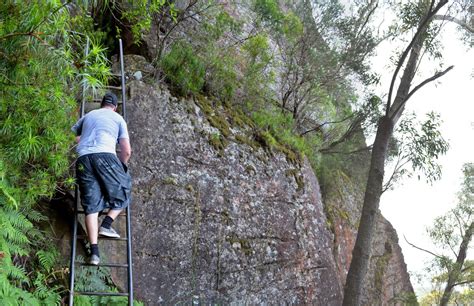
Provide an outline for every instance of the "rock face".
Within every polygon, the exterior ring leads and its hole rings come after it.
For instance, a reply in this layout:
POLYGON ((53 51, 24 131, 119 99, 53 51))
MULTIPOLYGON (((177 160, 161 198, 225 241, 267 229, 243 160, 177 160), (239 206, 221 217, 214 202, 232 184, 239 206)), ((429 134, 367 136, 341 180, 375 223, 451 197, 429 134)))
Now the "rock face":
POLYGON ((135 81, 131 86, 133 93, 129 108, 129 126, 134 150, 132 164, 134 183, 133 217, 135 285, 138 297, 150 304, 173 304, 197 299, 208 302, 258 304, 299 304, 338 305, 341 300, 342 288, 332 253, 332 235, 327 226, 317 180, 307 161, 302 166, 286 161, 286 155, 239 143, 232 138, 240 132, 232 129, 228 144, 220 155, 209 140, 220 132, 209 125, 201 109, 190 100, 176 100, 166 91, 135 81))
MULTIPOLYGON (((347 187, 335 198, 329 198, 323 203, 317 178, 307 161, 298 162, 283 153, 255 143, 247 129, 233 124, 232 115, 220 105, 205 99, 176 99, 164 88, 133 79, 129 84, 130 93, 128 111, 133 154, 131 166, 134 183, 132 212, 135 290, 137 297, 149 305, 164 305, 191 302, 229 304, 292 304, 341 305, 344 283, 356 234, 355 226, 360 214, 361 192, 347 187), (225 120, 229 126, 228 131, 214 127, 219 120, 225 120), (326 214, 328 207, 337 208, 338 213, 327 219, 326 214), (217 114, 225 114, 216 120, 217 114)), ((380 215, 370 272, 366 282, 364 305, 396 305, 404 294, 413 292, 394 229, 380 215)))
MULTIPOLYGON (((364 188, 363 184, 366 180, 366 170, 371 156, 366 152, 349 158, 346 162, 347 166, 343 173, 335 175, 329 186, 325 186, 325 194, 324 205, 334 237, 333 252, 341 282, 345 283, 346 276, 348 271, 357 234, 357 226, 361 212, 364 194, 364 188)), ((364 285, 362 301, 362 305, 411 305, 415 303, 414 292, 400 246, 399 247, 397 234, 392 225, 379 213, 372 248, 372 255, 364 285)))

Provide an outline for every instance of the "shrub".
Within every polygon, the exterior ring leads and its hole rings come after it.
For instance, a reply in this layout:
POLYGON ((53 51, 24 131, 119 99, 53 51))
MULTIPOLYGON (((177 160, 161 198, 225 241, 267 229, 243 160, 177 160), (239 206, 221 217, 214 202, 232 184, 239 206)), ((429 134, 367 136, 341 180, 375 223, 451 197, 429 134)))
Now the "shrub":
MULTIPOLYGON (((281 146, 285 146, 296 152, 307 156, 312 163, 316 163, 318 159, 317 148, 321 141, 318 137, 314 136, 308 137, 303 137, 297 134, 294 130, 294 121, 291 115, 283 112, 279 109, 274 108, 270 108, 254 112, 253 112, 252 117, 256 125, 264 131, 261 134, 267 144, 274 146, 278 144, 281 146)), ((283 152, 287 152, 285 148, 280 148, 283 152)))
POLYGON ((205 70, 203 62, 194 51, 190 44, 181 41, 174 43, 169 52, 165 55, 161 61, 161 67, 167 79, 178 93, 182 95, 186 95, 190 93, 199 93, 202 89, 204 84, 205 70))
POLYGON ((79 82, 85 80, 86 85, 95 89, 103 84, 109 72, 102 48, 93 44, 86 65, 82 50, 77 49, 84 36, 72 30, 68 8, 59 1, 28 1, 28 6, 15 0, 0 1, 1 24, 0 29, 0 48, 2 55, 0 68, 0 156, 0 305, 59 305, 62 286, 55 278, 54 266, 56 254, 54 250, 45 251, 46 235, 34 225, 45 218, 34 208, 39 199, 51 197, 69 169, 70 148, 74 138, 70 130, 76 111, 75 98, 79 82))

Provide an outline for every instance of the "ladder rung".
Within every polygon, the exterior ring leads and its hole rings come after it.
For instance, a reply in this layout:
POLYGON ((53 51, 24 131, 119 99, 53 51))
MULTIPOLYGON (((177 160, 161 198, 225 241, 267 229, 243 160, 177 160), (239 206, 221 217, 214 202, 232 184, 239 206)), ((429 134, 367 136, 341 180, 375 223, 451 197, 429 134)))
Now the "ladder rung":
POLYGON ((86 295, 103 296, 129 296, 129 293, 113 292, 87 292, 75 291, 74 294, 77 295, 86 295))
POLYGON ((104 88, 117 90, 121 90, 123 88, 120 86, 114 86, 106 85, 108 86, 104 86, 104 88))
POLYGON ((95 265, 87 263, 81 262, 76 262, 76 264, 83 266, 90 266, 95 267, 99 266, 100 267, 117 267, 128 268, 128 264, 123 264, 105 263, 100 263, 99 265, 95 265))
MULTIPOLYGON (((102 101, 102 99, 93 99, 88 103, 101 103, 102 101)), ((120 100, 116 102, 119 104, 120 104, 124 103, 120 100)))
MULTIPOLYGON (((80 214, 85 214, 85 211, 81 210, 78 210, 77 213, 80 214)), ((117 216, 126 216, 126 213, 122 212, 117 216)))
MULTIPOLYGON (((122 241, 126 241, 129 239, 125 238, 114 238, 102 236, 99 236, 98 239, 105 240, 113 240, 122 241)), ((89 238, 85 235, 77 235, 77 239, 87 239, 89 238)))

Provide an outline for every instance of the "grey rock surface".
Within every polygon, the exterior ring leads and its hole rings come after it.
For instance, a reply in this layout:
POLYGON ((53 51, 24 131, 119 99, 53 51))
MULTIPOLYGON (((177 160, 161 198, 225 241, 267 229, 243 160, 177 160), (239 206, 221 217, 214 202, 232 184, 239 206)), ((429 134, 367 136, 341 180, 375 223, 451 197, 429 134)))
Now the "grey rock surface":
MULTIPOLYGON (((222 132, 210 125, 202 109, 191 99, 176 99, 165 88, 132 80, 129 85, 131 95, 128 108, 130 130, 133 152, 131 163, 134 185, 132 210, 135 290, 138 297, 148 305, 165 305, 195 301, 224 304, 290 304, 341 305, 342 291, 356 233, 356 224, 360 214, 361 192, 346 184, 336 199, 330 198, 323 204, 317 178, 307 160, 299 164, 288 161, 284 154, 259 147, 255 148, 237 141, 235 136, 246 134, 244 129, 232 127, 227 146, 220 153, 209 140, 222 132), (324 205, 336 205, 341 213, 331 220, 327 219, 324 205)), ((393 305, 395 299, 407 293, 413 292, 395 231, 387 221, 380 216, 371 266, 367 279, 365 305, 393 305)), ((221 111, 217 105, 214 112, 221 111)))
POLYGON ((137 295, 150 305, 186 302, 196 299, 203 301, 242 304, 298 304, 339 305, 342 289, 332 252, 332 235, 328 228, 322 205, 318 182, 308 162, 301 165, 289 163, 284 154, 276 152, 271 153, 232 141, 232 136, 221 157, 209 141, 207 131, 220 132, 209 125, 200 108, 190 100, 175 99, 165 90, 140 82, 132 82, 133 94, 129 107, 129 127, 132 139, 133 157, 131 164, 134 180, 133 216, 135 283, 137 295), (295 173, 303 178, 304 187, 299 186, 295 179, 295 173))
MULTIPOLYGON (((361 212, 364 194, 364 188, 363 184, 366 180, 366 171, 371 156, 367 152, 357 156, 353 155, 347 162, 347 167, 344 175, 337 175, 325 192, 324 203, 334 237, 333 253, 341 282, 344 283, 350 264, 357 233, 357 226, 361 212)), ((372 249, 372 255, 364 285, 362 301, 362 305, 405 305, 409 302, 413 302, 414 292, 401 249, 398 243, 397 233, 390 223, 383 217, 379 210, 372 249)))

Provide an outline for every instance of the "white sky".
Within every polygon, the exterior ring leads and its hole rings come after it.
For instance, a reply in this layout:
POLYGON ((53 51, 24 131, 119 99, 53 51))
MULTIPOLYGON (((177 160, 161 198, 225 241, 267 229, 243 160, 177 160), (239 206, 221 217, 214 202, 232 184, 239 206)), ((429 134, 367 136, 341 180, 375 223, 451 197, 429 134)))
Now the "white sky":
MULTIPOLYGON (((403 236, 416 245, 429 249, 431 245, 426 233, 426 227, 432 224, 434 218, 444 213, 455 205, 457 191, 459 190, 462 176, 461 168, 464 163, 474 161, 474 81, 472 77, 474 64, 474 50, 467 51, 467 47, 457 40, 456 29, 454 25, 447 25, 443 35, 443 40, 445 47, 443 53, 445 68, 453 64, 455 68, 436 82, 430 83, 416 93, 408 103, 406 113, 414 111, 420 119, 425 119, 424 114, 431 111, 439 112, 443 121, 441 128, 442 136, 450 142, 450 148, 447 154, 440 159, 443 170, 442 179, 432 185, 427 184, 424 180, 418 181, 417 178, 405 179, 402 186, 398 185, 393 191, 388 191, 382 196, 381 203, 382 214, 390 221, 397 231, 409 272, 419 273, 423 271, 424 264, 429 258, 428 254, 415 249, 406 243, 403 236)), ((394 69, 387 67, 388 60, 396 46, 386 43, 381 45, 376 56, 373 61, 375 71, 379 73, 386 71, 378 94, 382 96, 388 92, 389 81, 394 69)), ((425 57, 424 70, 426 76, 431 76, 433 69, 425 57)), ((412 276, 412 282, 418 292, 423 289, 412 276)))

